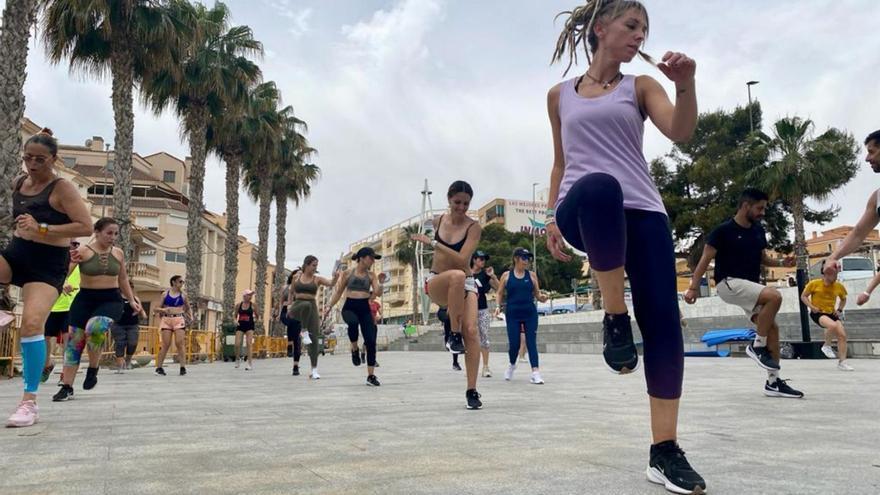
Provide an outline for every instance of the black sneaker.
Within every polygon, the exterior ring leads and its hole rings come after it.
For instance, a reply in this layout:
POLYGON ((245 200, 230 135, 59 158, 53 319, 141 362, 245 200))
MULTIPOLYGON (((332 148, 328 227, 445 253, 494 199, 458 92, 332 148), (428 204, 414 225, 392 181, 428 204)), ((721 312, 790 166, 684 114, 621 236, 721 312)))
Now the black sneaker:
POLYGON ((366 380, 366 385, 370 386, 374 386, 376 387, 380 386, 380 383, 375 375, 369 375, 366 380))
POLYGON ((456 371, 461 371, 462 369, 462 368, 457 361, 452 364, 452 369, 456 371))
POLYGON ((465 349, 461 333, 451 333, 449 340, 446 343, 446 347, 448 351, 454 354, 461 354, 465 352, 465 349))
POLYGON ((801 398, 805 397, 803 393, 787 385, 788 380, 784 380, 777 378, 775 382, 771 384, 769 381, 765 382, 764 390, 764 394, 769 397, 801 398))
POLYGON ((155 374, 157 375, 166 376, 166 374, 163 368, 161 367, 159 367, 155 369, 155 374))
POLYGON ((181 367, 180 370, 180 376, 183 376, 187 374, 187 371, 185 367, 181 367))
POLYGON ((473 410, 477 410, 482 408, 482 402, 480 401, 481 395, 474 389, 470 389, 466 391, 467 409, 473 410))
POLYGON ((654 483, 664 485, 668 491, 680 494, 705 494, 706 482, 690 465, 685 457, 685 453, 672 439, 655 445, 651 445, 649 465, 646 472, 648 480, 654 483))
POLYGON ((74 398, 74 390, 72 386, 68 385, 62 384, 58 392, 54 395, 52 400, 56 402, 71 400, 74 398))
POLYGON ((299 376, 300 374, 299 366, 294 366, 292 372, 292 376, 299 376))
POLYGON ((630 318, 628 314, 614 315, 614 316, 606 314, 603 321, 603 357, 608 368, 615 374, 627 374, 636 370, 639 364, 638 353, 633 338, 630 318))
POLYGON ((353 350, 355 351, 351 351, 351 356, 352 364, 355 366, 359 366, 361 365, 361 361, 360 354, 358 350, 353 350))
POLYGON ((97 383, 98 368, 93 368, 89 367, 87 370, 85 379, 83 383, 83 390, 90 390, 94 388, 97 383))
POLYGON ((756 347, 751 342, 746 349, 746 354, 751 358, 762 368, 769 371, 779 370, 780 368, 779 364, 774 360, 769 350, 766 346, 756 347))

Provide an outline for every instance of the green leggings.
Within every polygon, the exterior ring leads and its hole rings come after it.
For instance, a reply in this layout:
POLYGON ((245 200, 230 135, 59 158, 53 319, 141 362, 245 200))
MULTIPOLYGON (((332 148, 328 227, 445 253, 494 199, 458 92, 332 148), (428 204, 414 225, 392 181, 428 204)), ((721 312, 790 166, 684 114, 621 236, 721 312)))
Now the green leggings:
POLYGON ((293 304, 291 313, 291 317, 300 322, 303 329, 308 331, 312 342, 308 347, 308 351, 312 368, 317 367, 318 361, 318 357, 322 349, 321 340, 321 333, 319 327, 319 322, 318 309, 315 301, 311 300, 296 300, 293 304))

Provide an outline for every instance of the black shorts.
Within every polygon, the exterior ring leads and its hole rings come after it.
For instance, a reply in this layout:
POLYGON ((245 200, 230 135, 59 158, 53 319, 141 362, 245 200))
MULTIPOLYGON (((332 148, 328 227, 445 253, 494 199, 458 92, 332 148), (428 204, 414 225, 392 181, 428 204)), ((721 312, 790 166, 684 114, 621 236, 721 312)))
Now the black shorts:
POLYGON ((810 317, 815 323, 821 327, 819 320, 823 315, 829 318, 833 321, 839 321, 839 317, 833 314, 827 313, 815 313, 811 312, 810 317))
POLYGON ((91 289, 81 288, 79 292, 74 300, 70 310, 69 321, 70 326, 78 328, 85 328, 87 322, 92 318, 96 316, 104 316, 116 321, 122 316, 123 308, 123 301, 120 292, 118 288, 106 289, 91 289))
POLYGON ((69 311, 64 311, 62 312, 51 312, 45 324, 44 331, 45 336, 50 337, 57 337, 68 330, 69 320, 69 311))
POLYGON ((13 236, 12 240, 0 254, 10 266, 12 273, 11 285, 22 287, 28 283, 41 282, 55 287, 60 295, 68 272, 70 259, 69 248, 54 246, 26 240, 13 236))

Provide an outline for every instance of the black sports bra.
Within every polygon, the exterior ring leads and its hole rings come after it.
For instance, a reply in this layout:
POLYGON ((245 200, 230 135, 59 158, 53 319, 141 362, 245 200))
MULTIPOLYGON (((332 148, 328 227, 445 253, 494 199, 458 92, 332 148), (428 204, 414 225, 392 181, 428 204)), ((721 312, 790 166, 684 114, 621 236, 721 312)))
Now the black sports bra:
POLYGON ((438 222, 437 229, 435 232, 434 239, 438 242, 457 252, 460 252, 464 245, 468 237, 469 229, 477 222, 472 221, 470 225, 466 229, 464 238, 460 241, 456 243, 452 244, 448 243, 440 238, 439 233, 440 227, 442 223, 443 216, 441 216, 438 222))

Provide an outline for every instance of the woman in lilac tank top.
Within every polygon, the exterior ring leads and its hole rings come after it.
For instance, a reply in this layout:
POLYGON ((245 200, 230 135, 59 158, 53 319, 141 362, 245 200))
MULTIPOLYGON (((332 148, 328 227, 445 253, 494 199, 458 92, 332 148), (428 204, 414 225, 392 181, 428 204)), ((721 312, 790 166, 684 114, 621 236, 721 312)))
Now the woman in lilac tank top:
POLYGON ((563 239, 580 251, 586 252, 599 284, 606 312, 603 324, 603 358, 613 374, 629 374, 638 368, 638 357, 624 295, 624 271, 629 277, 636 320, 644 343, 645 374, 650 403, 653 442, 649 452, 648 479, 678 493, 704 493, 705 481, 690 467, 677 443, 677 421, 683 374, 683 342, 679 317, 673 244, 666 214, 659 192, 650 175, 642 147, 644 121, 649 118, 663 134, 675 142, 689 141, 696 125, 695 62, 682 53, 667 52, 657 65, 641 49, 648 33, 648 14, 641 2, 618 0, 592 0, 570 12, 553 57, 558 61, 568 52, 570 69, 581 47, 588 47, 586 55, 589 66, 583 75, 559 83, 548 92, 548 108, 554 144, 554 158, 547 215, 548 248, 556 259, 568 260, 563 239), (649 76, 624 75, 620 68, 638 55, 656 66, 675 87, 674 105, 660 84, 649 76))

